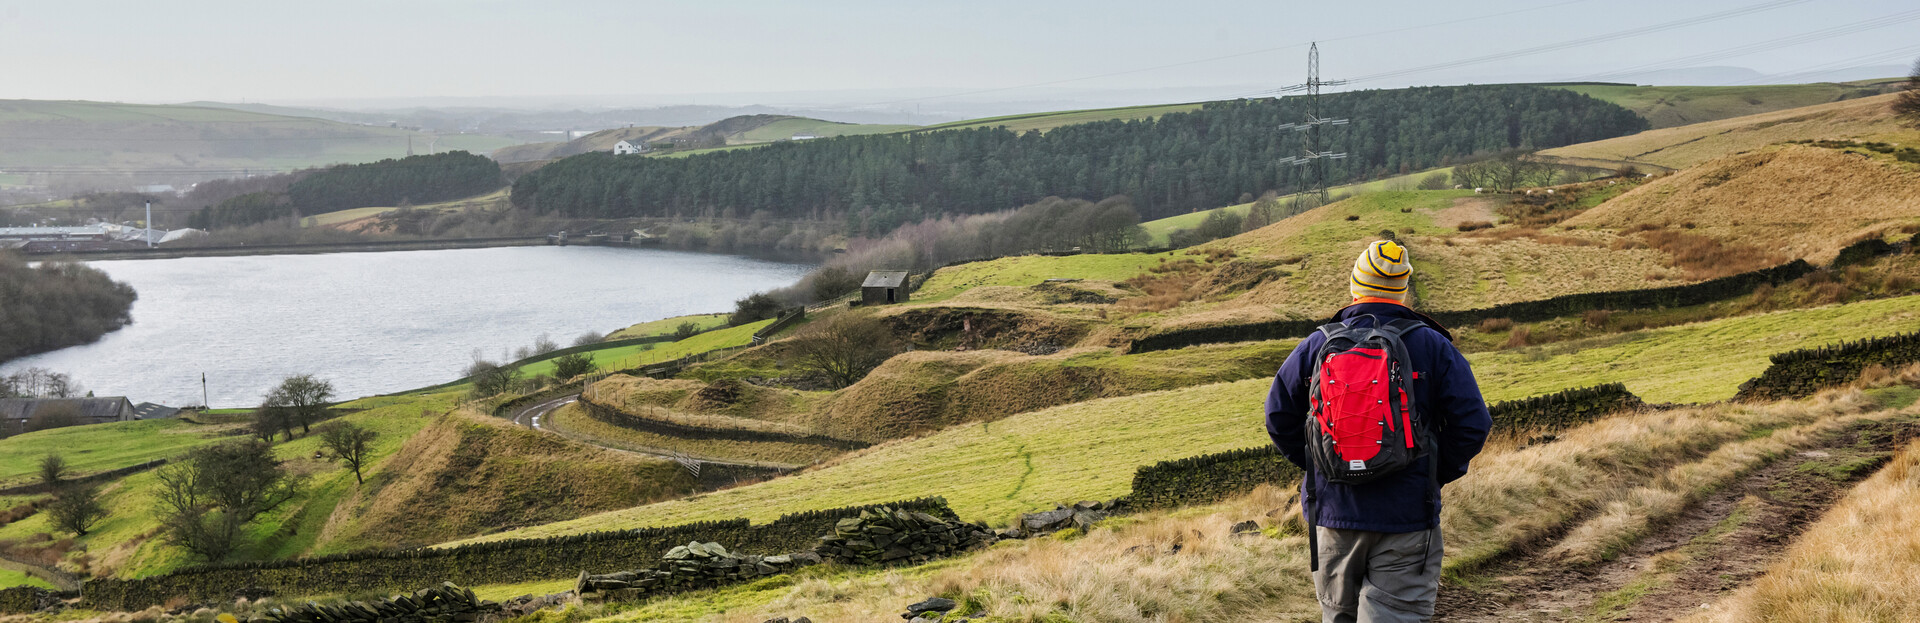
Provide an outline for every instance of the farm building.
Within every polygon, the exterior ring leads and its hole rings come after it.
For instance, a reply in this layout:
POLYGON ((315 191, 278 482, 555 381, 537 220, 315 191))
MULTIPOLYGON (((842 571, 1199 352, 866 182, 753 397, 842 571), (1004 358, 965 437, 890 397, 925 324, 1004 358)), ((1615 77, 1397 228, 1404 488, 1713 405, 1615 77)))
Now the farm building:
POLYGON ((0 399, 0 429, 10 435, 25 432, 30 421, 37 416, 46 417, 60 417, 71 416, 77 425, 137 420, 133 404, 126 397, 87 397, 83 398, 14 398, 0 399))
POLYGON ((908 284, 909 273, 905 271, 871 271, 862 285, 862 305, 875 305, 905 302, 909 299, 908 284))
POLYGON ((630 140, 621 140, 614 145, 612 151, 613 155, 623 155, 639 153, 643 153, 651 149, 644 141, 637 139, 630 140))

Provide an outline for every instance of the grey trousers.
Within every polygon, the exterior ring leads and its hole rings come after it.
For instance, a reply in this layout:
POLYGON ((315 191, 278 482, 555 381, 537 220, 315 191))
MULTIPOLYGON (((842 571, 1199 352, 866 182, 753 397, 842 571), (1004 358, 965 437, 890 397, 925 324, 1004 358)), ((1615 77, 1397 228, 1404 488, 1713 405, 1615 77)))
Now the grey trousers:
POLYGON ((1313 574, 1324 623, 1412 623, 1429 621, 1433 615, 1441 568, 1443 545, 1439 528, 1407 533, 1385 533, 1318 527, 1319 570, 1313 574))

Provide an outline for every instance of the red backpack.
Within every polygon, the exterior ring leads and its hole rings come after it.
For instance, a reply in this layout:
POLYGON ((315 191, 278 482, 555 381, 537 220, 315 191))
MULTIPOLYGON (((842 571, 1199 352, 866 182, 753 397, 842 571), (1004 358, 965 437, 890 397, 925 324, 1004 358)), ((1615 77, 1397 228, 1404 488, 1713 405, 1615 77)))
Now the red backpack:
MULTIPOLYGON (((1316 355, 1309 390, 1309 416, 1306 420, 1306 449, 1313 469, 1334 484, 1361 485, 1405 469, 1418 460, 1427 460, 1434 496, 1438 493, 1437 453, 1433 433, 1414 408, 1413 380, 1417 378, 1402 336, 1424 325, 1419 321, 1404 319, 1385 321, 1373 315, 1371 327, 1355 327, 1348 323, 1333 323, 1318 328, 1327 339, 1316 355)), ((1313 567, 1317 571, 1316 516, 1310 505, 1306 510, 1313 567)))

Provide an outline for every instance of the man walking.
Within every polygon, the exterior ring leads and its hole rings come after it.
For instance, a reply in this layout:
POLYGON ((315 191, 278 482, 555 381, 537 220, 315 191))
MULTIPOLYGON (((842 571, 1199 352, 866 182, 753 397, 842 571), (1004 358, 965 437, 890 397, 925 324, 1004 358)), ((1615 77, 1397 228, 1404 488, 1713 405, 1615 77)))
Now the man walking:
POLYGON ((1434 612, 1443 550, 1439 525, 1440 487, 1465 475, 1469 462, 1483 447, 1492 422, 1468 363, 1453 345, 1447 328, 1406 306, 1412 269, 1406 249, 1390 240, 1373 242, 1356 261, 1349 282, 1353 303, 1340 311, 1336 320, 1300 343, 1278 371, 1266 403, 1268 433, 1282 454, 1306 471, 1302 489, 1317 594, 1326 623, 1429 621, 1434 612))

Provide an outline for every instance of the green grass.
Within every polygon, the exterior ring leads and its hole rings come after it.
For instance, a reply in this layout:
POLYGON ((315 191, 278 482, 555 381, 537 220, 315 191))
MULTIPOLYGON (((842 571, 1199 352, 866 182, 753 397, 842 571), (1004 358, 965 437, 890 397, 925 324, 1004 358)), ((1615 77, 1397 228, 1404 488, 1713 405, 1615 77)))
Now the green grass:
POLYGON ((1157 461, 1262 444, 1254 414, 1270 383, 1265 378, 1085 402, 1014 416, 996 422, 959 426, 923 437, 885 444, 841 460, 836 464, 763 483, 489 536, 486 540, 564 534, 739 517, 765 522, 792 511, 884 502, 923 496, 943 496, 962 518, 1004 522, 1017 513, 1052 508, 1055 502, 1116 497, 1130 490, 1134 468, 1157 461))
POLYGON ((1919 295, 1834 306, 1760 314, 1512 350, 1475 354, 1468 356, 1488 400, 1504 400, 1557 391, 1571 386, 1623 382, 1629 390, 1649 402, 1700 402, 1731 398, 1740 383, 1759 375, 1769 364, 1767 357, 1779 352, 1920 329, 1919 295))
MULTIPOLYGON (((250 547, 239 554, 240 559, 276 558, 314 552, 329 553, 361 549, 364 545, 349 541, 317 542, 335 505, 355 490, 354 476, 342 463, 312 460, 319 447, 318 436, 306 436, 276 445, 276 454, 310 477, 301 495, 248 528, 250 547)), ((122 577, 151 575, 197 562, 188 553, 152 538, 158 527, 155 513, 158 482, 155 472, 149 471, 128 476, 103 488, 101 500, 109 514, 87 535, 77 539, 94 557, 97 565, 105 557, 122 577)), ((459 393, 445 393, 391 402, 381 407, 341 417, 380 433, 374 441, 368 472, 370 486, 382 465, 406 440, 432 420, 421 416, 422 410, 436 415, 452 407, 459 398, 459 393)), ((56 533, 44 512, 0 528, 0 540, 39 541, 36 535, 56 533)))
POLYGON ((0 588, 4 588, 20 586, 29 586, 52 590, 54 586, 42 579, 22 572, 11 569, 0 568, 0 588))
MULTIPOLYGON (((773 321, 769 319, 743 325, 701 333, 685 340, 669 343, 636 345, 586 351, 600 371, 631 368, 658 363, 716 350, 751 345, 752 334, 773 321)), ((529 377, 552 373, 557 363, 550 359, 522 366, 520 372, 529 377)))
POLYGON ((1603 85, 1558 87, 1622 106, 1649 120, 1654 128, 1663 128, 1812 105, 1885 93, 1897 86, 1895 78, 1844 83, 1732 86, 1613 86, 1603 85))
POLYGON ((18 484, 35 478, 40 460, 50 452, 60 453, 72 471, 81 474, 111 470, 155 459, 175 457, 191 448, 216 440, 210 434, 221 428, 168 419, 111 423, 61 428, 24 434, 0 440, 0 483, 18 484))
POLYGON ((1068 256, 1017 256, 938 269, 912 297, 912 302, 935 302, 951 298, 969 289, 986 286, 1032 286, 1052 278, 1073 278, 1090 280, 1121 281, 1136 275, 1159 263, 1165 254, 1087 254, 1068 256))
POLYGON ((607 336, 607 340, 638 338, 672 334, 681 323, 692 322, 701 331, 724 326, 729 316, 726 312, 725 313, 701 314, 674 317, 636 324, 616 331, 607 336))
POLYGON ((1186 103, 1034 113, 958 121, 909 130, 913 132, 990 127, 1004 127, 1013 132, 1021 133, 1031 130, 1045 131, 1061 126, 1098 121, 1148 119, 1175 112, 1186 112, 1200 109, 1204 103, 1186 103))

